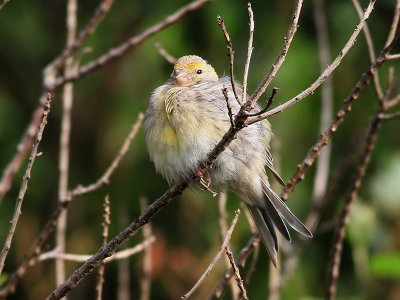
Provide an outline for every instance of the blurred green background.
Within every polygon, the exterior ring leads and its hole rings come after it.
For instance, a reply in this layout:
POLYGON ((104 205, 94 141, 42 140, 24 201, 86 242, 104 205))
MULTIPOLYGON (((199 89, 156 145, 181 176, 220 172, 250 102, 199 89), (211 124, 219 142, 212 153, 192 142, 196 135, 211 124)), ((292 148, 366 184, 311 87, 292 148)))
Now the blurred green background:
MULTIPOLYGON (((154 46, 157 41, 176 57, 188 54, 197 54, 208 60, 220 75, 229 73, 225 42, 221 31, 216 22, 217 15, 223 16, 235 47, 236 61, 236 79, 241 79, 247 50, 248 28, 247 1, 215 0, 149 39, 140 46, 118 60, 77 81, 74 85, 74 101, 72 121, 69 188, 94 182, 109 165, 140 111, 145 111, 152 91, 169 78, 172 66, 160 56, 154 46)), ((384 123, 376 148, 351 216, 343 252, 337 299, 400 299, 400 124, 398 120, 384 123)), ((65 23, 66 3, 57 1, 22 1, 12 0, 0 13, 0 170, 4 169, 13 154, 42 93, 42 69, 64 48, 66 37, 65 23)), ((191 288, 220 246, 217 200, 208 193, 187 191, 154 217, 152 224, 156 240, 153 246, 152 299, 176 299, 191 288)), ((101 242, 102 203, 106 192, 111 196, 111 218, 110 237, 115 235, 140 213, 139 198, 143 196, 152 201, 166 190, 168 185, 156 172, 146 152, 142 129, 108 186, 90 195, 77 199, 70 207, 68 215, 67 253, 95 253, 101 242)), ((304 246, 298 266, 282 288, 282 299, 321 299, 324 294, 329 256, 334 226, 332 222, 339 211, 362 147, 363 136, 377 106, 376 96, 372 87, 368 87, 360 96, 353 109, 332 140, 331 171, 340 164, 338 185, 331 196, 332 201, 322 215, 323 230, 318 229, 313 239, 304 246), (348 165, 340 165, 344 157, 350 158, 348 165)), ((26 250, 50 216, 57 200, 59 139, 61 111, 61 88, 54 97, 49 122, 39 149, 44 154, 36 161, 23 207, 23 211, 1 281, 18 266, 26 250)), ((110 12, 83 47, 90 47, 91 52, 82 56, 81 63, 87 62, 164 18, 189 1, 115 1, 110 12)), ((320 134, 320 90, 294 107, 270 119, 274 130, 282 177, 288 180, 320 134)), ((306 1, 300 21, 300 27, 283 66, 271 86, 280 87, 274 106, 278 105, 305 89, 320 73, 312 1, 306 1)), ((252 1, 255 19, 254 51, 249 80, 249 91, 253 91, 277 55, 292 14, 292 1, 259 1, 252 1)), ((334 89, 334 111, 338 110, 344 98, 370 64, 364 38, 361 34, 355 45, 333 75, 334 89)), ((332 56, 336 56, 358 23, 358 17, 350 1, 325 1, 332 56)), ((54 262, 46 261, 31 269, 18 286, 17 292, 8 299, 43 299, 54 287, 54 262)), ((386 40, 396 1, 384 0, 377 3, 368 22, 378 52, 386 40)), ((290 197, 288 204, 300 219, 305 219, 310 208, 314 171, 313 167, 290 197)), ((268 294, 268 257, 262 245, 255 274, 247 288, 250 299, 265 299, 268 294)), ((26 163, 15 178, 12 189, 0 204, 0 241, 4 241, 26 163)), ((231 246, 235 254, 245 245, 251 233, 243 213, 231 239, 231 246)), ((129 259, 132 300, 138 298, 143 253, 129 259)), ((117 299, 117 262, 106 266, 104 299, 117 299)), ((204 299, 224 272, 225 265, 222 259, 193 298, 204 299)), ((93 299, 95 277, 93 273, 69 294, 70 299, 93 299)), ((98 1, 79 1, 78 26, 82 29, 92 15, 98 1)), ((228 209, 230 222, 234 210, 240 206, 239 198, 229 193, 228 209)), ((388 69, 389 63, 379 70, 385 88, 388 69)), ((131 247, 143 239, 140 233, 127 243, 131 247)), ((67 274, 71 273, 80 264, 67 262, 67 274)), ((399 63, 394 61, 397 90, 398 94, 399 63)), ((231 299, 228 288, 223 295, 224 299, 231 299)), ((53 249, 53 241, 49 241, 45 250, 53 249)))

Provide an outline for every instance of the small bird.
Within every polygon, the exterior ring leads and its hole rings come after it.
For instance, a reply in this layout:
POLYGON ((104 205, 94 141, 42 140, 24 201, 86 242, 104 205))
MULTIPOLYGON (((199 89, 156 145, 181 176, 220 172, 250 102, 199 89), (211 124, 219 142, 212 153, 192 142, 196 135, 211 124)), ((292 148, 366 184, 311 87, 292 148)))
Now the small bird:
MULTIPOLYGON (((236 137, 218 157, 208 171, 198 170, 199 163, 205 161, 208 155, 228 130, 231 124, 226 101, 221 89, 226 88, 231 109, 235 114, 241 109, 234 97, 229 77, 219 78, 213 67, 199 56, 189 55, 178 59, 169 80, 163 85, 154 90, 144 120, 145 137, 148 151, 157 171, 172 185, 189 179, 193 172, 200 175, 202 185, 209 189, 221 191, 230 190, 239 195, 245 202, 254 220, 272 262, 276 267, 278 247, 276 228, 289 242, 291 238, 283 219, 295 230, 306 237, 312 237, 311 233, 271 188, 265 170, 265 165, 280 184, 285 184, 273 167, 273 159, 268 149, 272 134, 270 125, 267 119, 251 125, 239 131, 236 137)), ((236 84, 237 93, 240 98, 243 92, 240 85, 236 84)), ((254 113, 261 108, 255 107, 254 113)))

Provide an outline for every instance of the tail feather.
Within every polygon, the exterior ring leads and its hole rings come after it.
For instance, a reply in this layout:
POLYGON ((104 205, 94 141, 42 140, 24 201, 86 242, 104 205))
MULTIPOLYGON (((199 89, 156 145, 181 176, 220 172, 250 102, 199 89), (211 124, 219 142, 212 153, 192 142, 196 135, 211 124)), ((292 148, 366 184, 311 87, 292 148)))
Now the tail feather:
POLYGON ((292 228, 301 234, 307 237, 312 237, 312 234, 305 226, 290 210, 287 206, 277 194, 264 182, 262 182, 265 195, 273 206, 276 211, 285 219, 292 228))
POLYGON ((282 235, 286 240, 291 241, 291 238, 286 226, 282 218, 282 217, 268 199, 267 200, 267 207, 266 209, 262 209, 261 212, 263 214, 264 220, 270 218, 275 226, 282 235))
POLYGON ((250 212, 257 227, 259 232, 270 258, 272 263, 276 267, 277 263, 277 259, 278 243, 276 233, 273 225, 268 215, 265 218, 258 207, 255 206, 247 205, 250 212))

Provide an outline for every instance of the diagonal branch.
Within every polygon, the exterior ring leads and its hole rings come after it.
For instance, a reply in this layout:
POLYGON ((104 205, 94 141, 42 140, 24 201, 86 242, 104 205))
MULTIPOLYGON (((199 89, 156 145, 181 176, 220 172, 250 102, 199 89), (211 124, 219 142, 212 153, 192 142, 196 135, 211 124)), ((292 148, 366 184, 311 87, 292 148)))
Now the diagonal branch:
POLYGON ((41 141, 44 130, 47 123, 47 119, 50 112, 51 96, 49 92, 48 96, 40 125, 37 133, 36 138, 33 144, 29 160, 20 188, 16 202, 14 213, 11 221, 10 222, 11 224, 4 245, 0 254, 0 274, 1 276, 4 266, 5 260, 8 254, 15 231, 21 212, 23 202, 25 194, 28 188, 28 185, 31 175, 32 168, 35 161, 36 157, 41 155, 41 153, 38 153, 38 148, 41 141))
POLYGON ((356 40, 356 39, 373 9, 375 1, 376 0, 372 0, 369 4, 364 14, 356 28, 346 44, 339 54, 335 59, 315 81, 305 90, 286 102, 271 110, 259 116, 255 117, 249 119, 246 124, 249 125, 267 118, 268 117, 283 111, 298 103, 317 89, 325 80, 336 68, 344 57, 353 46, 356 40))

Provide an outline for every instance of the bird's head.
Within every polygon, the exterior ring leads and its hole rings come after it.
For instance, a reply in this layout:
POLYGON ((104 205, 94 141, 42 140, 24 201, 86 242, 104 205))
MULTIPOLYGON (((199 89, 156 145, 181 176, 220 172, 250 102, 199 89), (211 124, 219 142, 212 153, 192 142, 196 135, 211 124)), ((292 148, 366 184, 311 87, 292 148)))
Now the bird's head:
POLYGON ((180 86, 191 86, 199 82, 203 81, 214 82, 218 81, 218 76, 215 71, 213 67, 200 57, 193 55, 187 55, 189 56, 184 56, 178 59, 176 64, 174 65, 174 69, 171 75, 172 82, 180 86))

